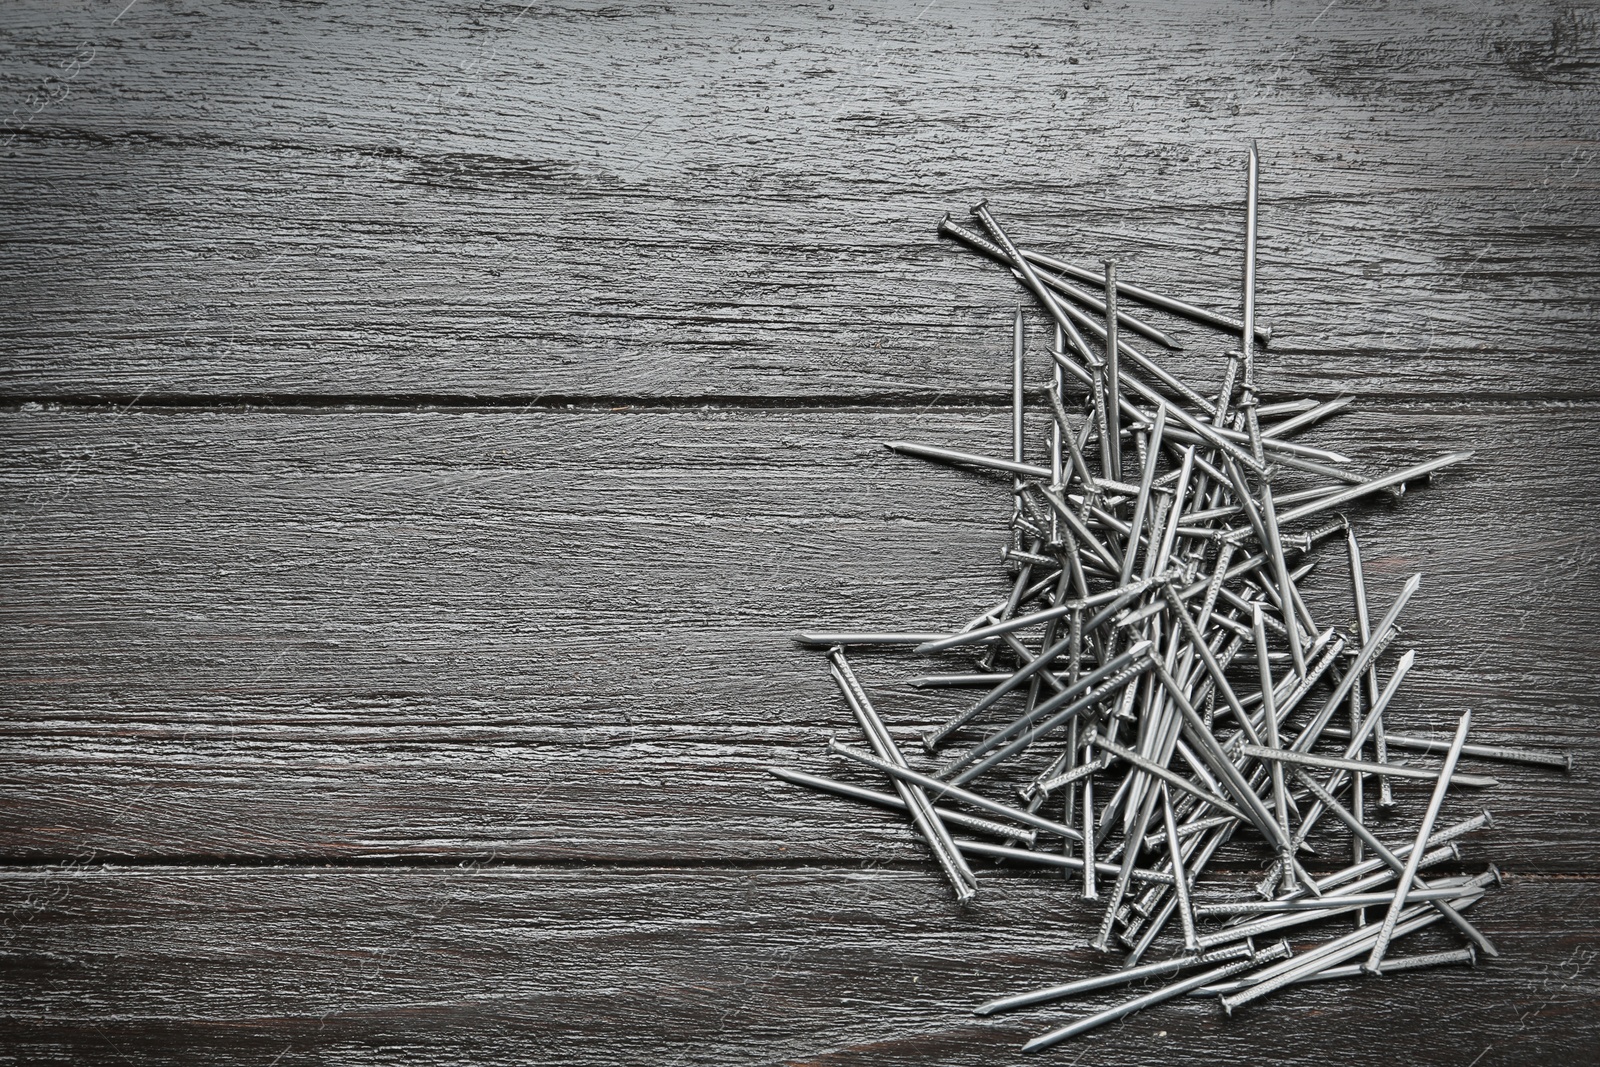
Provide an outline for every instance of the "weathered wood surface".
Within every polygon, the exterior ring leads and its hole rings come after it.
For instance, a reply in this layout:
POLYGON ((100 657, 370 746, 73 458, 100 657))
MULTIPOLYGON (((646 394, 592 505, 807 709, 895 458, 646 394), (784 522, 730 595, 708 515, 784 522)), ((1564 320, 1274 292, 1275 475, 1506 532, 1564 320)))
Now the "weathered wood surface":
MULTIPOLYGON (((769 762, 829 771, 821 739, 849 722, 814 654, 788 641, 805 624, 957 623, 999 594, 1002 484, 889 456, 876 442, 894 435, 1001 450, 1011 280, 932 235, 938 217, 986 195, 1023 241, 1228 310, 1237 303, 1244 143, 1264 151, 1260 308, 1276 327, 1261 379, 1277 395, 1359 393, 1337 439, 1373 469, 1462 446, 1478 456, 1399 503, 1356 508, 1379 603, 1417 569, 1427 578, 1405 621, 1419 660, 1394 717, 1435 732, 1470 705, 1480 738, 1571 749, 1573 774, 1481 764, 1505 784, 1474 796, 1501 821, 1464 850, 1514 875, 1478 914, 1506 954, 1489 966, 1293 994, 1228 1022, 1208 1002, 1170 1006, 1094 1035, 1059 1055, 1101 1063, 1341 1063, 1382 1049, 1414 1063, 1582 1063, 1600 1058, 1593 901, 1599 885, 1595 499, 1600 498, 1595 264, 1600 261, 1600 12, 1564 3, 947 5, 395 6, 355 0, 285 7, 175 0, 27 2, 0 12, 0 762, 0 1062, 999 1063, 1064 1011, 982 1021, 964 1014, 978 998, 1104 967, 1083 945, 1092 918, 1050 875, 996 870, 963 916, 899 823, 768 779, 769 762)), ((905 690, 906 656, 862 656, 861 669, 888 719, 907 734, 960 699, 905 690)), ((1216 382, 1225 339, 1151 312, 1187 346, 1166 361, 1198 386, 1216 382)), ((1309 588, 1318 616, 1348 612, 1335 550, 1309 588)), ((1240 878, 1251 861, 1241 849, 1216 870, 1240 878)))
MULTIPOLYGON (((1046 1062, 1125 1064, 1360 1062, 1380 1046, 1393 1062, 1443 1064, 1591 1063, 1600 1052, 1600 943, 1587 915, 1600 884, 1592 879, 1514 878, 1480 902, 1472 916, 1503 948, 1499 961, 1292 992, 1226 1018, 1212 999, 1163 1004, 1040 1061, 1015 1054, 1022 1041, 1092 1009, 1116 1004, 1126 992, 984 1019, 969 1013, 983 999, 1105 969, 1108 963, 1084 946, 1097 913, 1064 902, 1060 879, 983 875, 979 904, 961 914, 934 880, 908 870, 455 868, 359 870, 277 869, 196 871, 74 869, 0 873, 0 893, 15 901, 0 957, 0 1019, 9 1053, 22 1063, 238 1064, 531 1062, 573 1064, 658 1063, 948 1064, 1046 1062)), ((1406 954, 1448 944, 1417 937, 1396 944, 1406 954)))
MULTIPOLYGON (((1196 3, 1017 5, 520 6, 400 9, 364 1, 285 7, 145 0, 115 20, 107 5, 48 3, 8 4, 0 37, 0 98, 17 104, 0 162, 8 203, 0 317, 6 396, 140 397, 854 397, 994 395, 1006 341, 999 327, 1016 292, 1008 276, 932 236, 938 217, 988 194, 1021 239, 1088 263, 1115 255, 1124 274, 1220 307, 1238 304, 1244 143, 1259 137, 1265 158, 1259 307, 1277 329, 1266 380, 1304 392, 1595 398, 1600 386, 1592 354, 1600 108, 1600 24, 1593 9, 1554 3, 1397 5, 1196 3)), ((1174 365, 1215 379, 1224 338, 1176 327, 1187 348, 1174 365)))
MULTIPOLYGON (((832 409, 596 412, 121 414, 22 412, 7 418, 0 495, 10 552, 2 568, 6 698, 0 850, 15 858, 82 854, 313 858, 418 854, 609 860, 917 857, 899 825, 770 780, 768 763, 823 769, 828 731, 854 731, 816 652, 793 647, 793 630, 892 623, 947 629, 1003 596, 1004 482, 887 453, 881 440, 912 437, 996 453, 1009 433, 1006 414, 985 410, 832 409)), ((1402 500, 1348 508, 1364 536, 1376 606, 1417 570, 1426 581, 1403 620, 1419 658, 1390 726, 1438 733, 1470 705, 1481 738, 1573 749, 1574 773, 1491 765, 1505 785, 1473 796, 1505 821, 1485 852, 1511 869, 1592 871, 1600 861, 1595 692, 1581 635, 1600 628, 1592 502, 1600 495, 1600 412, 1588 405, 1405 405, 1348 412, 1307 440, 1336 440, 1375 473, 1454 448, 1476 447, 1476 458, 1402 500)), ((893 683, 915 672, 962 668, 963 657, 862 657, 885 715, 906 730, 942 720, 971 694, 919 694, 893 683)), ((1309 587, 1328 621, 1351 619, 1342 544, 1330 544, 1309 587)))

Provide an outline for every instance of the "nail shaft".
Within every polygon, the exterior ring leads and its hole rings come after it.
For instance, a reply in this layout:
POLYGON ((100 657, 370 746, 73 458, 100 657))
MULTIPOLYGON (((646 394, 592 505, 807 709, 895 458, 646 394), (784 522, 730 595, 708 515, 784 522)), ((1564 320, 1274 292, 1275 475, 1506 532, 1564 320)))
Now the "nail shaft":
POLYGON ((1396 896, 1387 913, 1367 961, 1363 966, 1368 973, 1379 973, 1379 967, 1396 927, 1399 916, 1416 873, 1416 864, 1422 850, 1422 843, 1426 840, 1439 813, 1471 724, 1472 715, 1470 709, 1463 713, 1450 749, 1447 753, 1431 798, 1420 825, 1414 850, 1398 880, 1396 896))

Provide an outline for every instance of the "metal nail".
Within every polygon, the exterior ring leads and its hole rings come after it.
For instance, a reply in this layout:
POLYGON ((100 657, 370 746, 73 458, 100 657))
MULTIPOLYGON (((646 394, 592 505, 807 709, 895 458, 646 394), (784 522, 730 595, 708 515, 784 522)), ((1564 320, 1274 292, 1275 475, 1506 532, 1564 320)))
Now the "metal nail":
MULTIPOLYGON (((896 790, 911 816, 916 829, 926 842, 951 884, 959 903, 965 904, 975 896, 976 879, 956 849, 948 831, 938 818, 928 797, 911 783, 895 780, 896 790)), ((903 768, 906 762, 888 731, 876 713, 848 663, 842 648, 835 646, 828 653, 834 679, 880 760, 889 766, 903 768)))
MULTIPOLYGON (((1476 965, 1476 950, 1470 945, 1461 949, 1400 958, 1388 957, 1380 966, 1381 973, 1388 974, 1452 964, 1476 965)), ((1347 965, 1325 969, 1304 975, 1297 979, 1299 983, 1359 978, 1365 976, 1359 965, 1347 965)), ((1236 980, 1191 991, 1192 996, 1226 995, 1248 987, 1249 980, 1236 980)))
POLYGON ((932 797, 942 798, 946 797, 990 812, 1057 836, 1078 840, 1081 836, 1077 830, 1014 807, 987 798, 960 787, 883 760, 846 744, 830 738, 829 751, 883 771, 900 780, 923 788, 932 797))
POLYGON ((1224 981, 1260 963, 1288 957, 1291 950, 1286 942, 1281 942, 1256 954, 1254 958, 1229 962, 1195 977, 1171 984, 1119 1005, 1032 1039, 1023 1046, 1023 1052, 1038 1051, 1109 1022, 1115 1021, 1144 1008, 1184 994, 1192 989, 1224 981))
MULTIPOLYGON (((1462 745, 1462 755, 1480 758, 1554 767, 1570 771, 1573 765, 1572 753, 1470 744, 1462 745)), ((1386 733, 1388 745, 1395 748, 1423 752, 1447 752, 1452 744, 1448 741, 1399 735, 1386 733)), ((1350 731, 1336 728, 1324 729, 1324 735, 1341 740, 1349 740, 1352 736, 1350 731)))
POLYGON ((1243 396, 1240 405, 1245 414, 1252 455, 1260 462, 1263 457, 1263 445, 1256 408, 1255 349, 1254 319, 1255 315, 1255 273, 1258 212, 1257 208, 1259 159, 1256 146, 1253 140, 1249 150, 1247 168, 1246 243, 1244 266, 1241 344, 1243 368, 1243 396))
POLYGON ((1211 953, 1186 955, 1035 990, 986 1002, 973 1010, 975 1015, 987 1015, 1079 996, 1083 994, 1151 978, 1166 977, 1197 966, 1204 966, 1250 958, 1252 954, 1247 945, 1239 944, 1211 953))
MULTIPOLYGON (((956 223, 950 214, 946 212, 937 229, 942 236, 950 236, 1006 266, 1019 281, 1024 280, 1022 273, 1012 266, 1005 250, 979 234, 956 223)), ((1069 283, 1057 275, 1042 273, 1038 275, 1041 282, 1057 292, 1103 315, 1106 310, 1104 302, 1093 294, 1069 283)), ((1183 347, 1162 331, 1119 310, 1115 313, 1121 325, 1150 339, 1170 350, 1179 350, 1183 347)), ((1032 263, 1039 264, 1039 257, 1024 249, 1022 254, 1032 263)))
MULTIPOLYGON (((1440 771, 1411 767, 1403 763, 1379 764, 1349 759, 1317 755, 1248 744, 1241 745, 1242 754, 1255 758, 1315 767, 1338 769, 1415 780, 1434 781, 1438 779, 1440 771)), ((1497 778, 1459 773, 1451 775, 1450 784, 1473 788, 1488 788, 1499 784, 1497 778)))
MULTIPOLYGON (((787 768, 769 767, 768 772, 777 778, 818 791, 824 792, 903 812, 908 810, 906 803, 897 796, 787 768)), ((1020 839, 1032 846, 1036 836, 1035 831, 975 817, 952 809, 935 806, 933 810, 940 820, 947 824, 969 832, 978 832, 1011 840, 1020 839)))
MULTIPOLYGON (((1242 333, 1243 325, 1239 320, 1124 282, 1118 282, 1118 291, 1120 295, 1232 333, 1242 333)), ((1094 284, 1100 280, 1095 271, 1074 266, 1054 257, 1025 250, 1022 255, 1032 264, 1070 276, 1086 284, 1094 284)), ((1255 326, 1255 337, 1263 344, 1270 342, 1271 328, 1269 324, 1257 322, 1255 326)))
POLYGON ((1195 926, 1195 915, 1189 893, 1187 879, 1183 864, 1182 849, 1168 787, 1164 784, 1161 793, 1161 803, 1168 844, 1168 851, 1172 868, 1178 912, 1186 951, 1198 953, 1199 947, 1195 926))
POLYGON ((1073 350, 1086 359, 1090 357, 1090 349, 1051 290, 1043 284, 1030 262, 1022 255, 987 207, 987 199, 971 207, 971 212, 1005 252, 1010 265, 1022 274, 1025 285, 1032 290, 1046 310, 1066 334, 1073 350))
POLYGON ((1119 368, 1116 270, 1113 262, 1107 260, 1104 265, 1105 315, 1105 366, 1107 397, 1106 414, 1111 457, 1110 477, 1117 480, 1122 478, 1119 368))
POLYGON ((1452 779, 1452 773, 1458 761, 1470 727, 1472 716, 1470 709, 1463 713, 1450 749, 1446 754, 1431 798, 1420 825, 1413 853, 1399 879, 1396 896, 1385 917, 1379 935, 1363 968, 1369 973, 1380 973, 1379 967, 1394 932, 1409 889, 1416 873, 1416 862, 1422 851, 1422 842, 1426 840, 1438 815, 1452 779))
MULTIPOLYGON (((1392 870, 1404 881, 1406 877, 1405 868, 1400 860, 1350 812, 1326 791, 1316 784, 1311 775, 1297 771, 1297 777, 1325 807, 1343 822, 1392 870)), ((1433 901, 1433 908, 1492 958, 1499 955, 1497 948, 1471 924, 1467 923, 1451 905, 1443 901, 1433 901)), ((1395 899, 1385 903, 1393 911, 1400 898, 1425 899, 1416 895, 1416 891, 1432 888, 1412 872, 1412 882, 1402 884, 1396 891, 1395 899)), ((1418 846, 1413 845, 1413 855, 1418 846)))

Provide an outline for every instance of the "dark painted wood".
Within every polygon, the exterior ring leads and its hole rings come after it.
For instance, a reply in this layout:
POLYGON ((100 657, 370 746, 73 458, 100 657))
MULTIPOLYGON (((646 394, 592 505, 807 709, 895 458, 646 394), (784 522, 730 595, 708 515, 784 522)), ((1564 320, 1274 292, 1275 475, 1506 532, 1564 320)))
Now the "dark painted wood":
MULTIPOLYGON (((1003 595, 1004 482, 889 454, 879 441, 906 436, 995 452, 1008 432, 1005 414, 984 410, 826 410, 822 411, 100 414, 29 411, 8 418, 0 498, 13 554, 3 568, 6 714, 0 847, 11 857, 84 854, 327 858, 425 853, 612 860, 919 857, 898 825, 769 780, 770 762, 823 769, 826 733, 852 726, 815 652, 793 647, 792 631, 810 626, 954 625, 1003 595)), ((1416 570, 1426 578, 1404 621, 1419 662, 1393 711, 1393 727, 1440 732, 1470 705, 1482 740, 1570 748, 1579 760, 1574 773, 1493 766, 1506 785, 1459 801, 1488 804, 1505 823, 1487 853, 1512 869, 1589 871, 1598 861, 1594 687, 1583 685, 1597 608, 1591 502, 1600 494, 1595 408, 1585 406, 1401 405, 1346 413, 1309 440, 1338 441, 1372 471, 1463 446, 1478 456, 1399 502, 1353 507, 1379 606, 1416 570)), ((906 731, 946 718, 962 695, 912 693, 895 680, 965 660, 886 655, 861 660, 888 719, 906 731)), ((1341 544, 1331 544, 1309 589, 1329 622, 1351 619, 1341 544)))
MULTIPOLYGON (((1416 569, 1427 578, 1405 621, 1420 663, 1393 714, 1405 727, 1438 732, 1471 705, 1480 739, 1572 749, 1573 774, 1489 766, 1503 786, 1452 800, 1447 819, 1487 803, 1500 825, 1468 841, 1469 870, 1493 858, 1515 875, 1478 913, 1506 954, 1491 966, 1294 993, 1225 1021, 1209 1003, 1168 1006, 1060 1051, 1061 1062, 1323 1064, 1366 1058, 1483 1065, 1600 1060, 1593 902, 1599 877, 1594 500, 1600 495, 1594 350, 1600 13, 1565 2, 1154 4, 427 5, 25 1, 0 18, 0 703, 0 1063, 1001 1063, 1063 1012, 981 1021, 964 1014, 979 998, 1105 967, 1083 947, 1092 914, 1048 875, 988 870, 978 907, 962 915, 898 822, 769 780, 769 762, 828 770, 821 739, 849 723, 814 654, 788 643, 799 625, 959 621, 999 593, 1004 486, 886 455, 876 442, 902 435, 999 451, 1012 282, 932 235, 937 217, 985 195, 1025 242, 1226 308, 1237 298, 1244 144, 1263 148, 1260 309, 1277 327, 1261 380, 1275 395, 1358 393, 1367 406, 1324 435, 1376 469, 1464 445, 1478 457, 1401 502, 1357 509, 1379 603, 1416 569)), ((860 670, 897 731, 941 717, 956 698, 907 692, 905 656, 861 656, 860 670)), ((1199 386, 1217 381, 1223 339, 1154 313, 1188 347, 1167 361, 1199 386)), ((1336 552, 1308 589, 1319 618, 1348 612, 1336 552)), ((1255 859, 1241 847, 1215 865, 1219 883, 1246 877, 1255 859)))
MULTIPOLYGON (((1355 1062, 1380 1049, 1396 1063, 1445 1064, 1591 1063, 1600 1049, 1600 945, 1592 924, 1594 879, 1513 879, 1474 908, 1473 919, 1503 947, 1503 958, 1482 964, 1295 991, 1226 1018, 1214 1001, 1191 999, 1161 1006, 1083 1038, 1038 1061, 1018 1056, 1020 1043, 1083 1012, 1117 1003, 1126 992, 986 1019, 968 1014, 983 999, 1105 969, 1109 961, 1084 947, 1098 913, 1068 896, 1057 878, 981 874, 980 904, 961 914, 929 872, 861 870, 470 868, 54 871, 0 872, 0 892, 15 901, 0 962, 0 1020, 9 1053, 25 1063, 298 1064, 337 1062, 479 1063, 930 1064, 1089 1062, 1118 1065, 1355 1062)), ((1431 950, 1446 940, 1397 942, 1396 953, 1431 950)))
MULTIPOLYGON (((1245 143, 1256 136, 1264 153, 1260 309, 1278 328, 1265 380, 1314 393, 1595 397, 1596 152, 1600 152, 1600 42, 1594 10, 1563 4, 1104 3, 1049 5, 510 5, 404 10, 366 0, 286 7, 145 0, 113 24, 108 5, 8 4, 0 44, 0 100, 23 106, 0 162, 8 202, 0 331, 7 396, 197 396, 788 397, 998 395, 1014 284, 996 269, 934 239, 936 219, 987 194, 1021 239, 1088 263, 1115 255, 1124 275, 1221 306, 1237 304, 1245 143), (54 75, 68 92, 23 123, 37 89, 54 75)), ((1200 329, 1176 328, 1189 348, 1174 365, 1215 381, 1225 341, 1200 329)))

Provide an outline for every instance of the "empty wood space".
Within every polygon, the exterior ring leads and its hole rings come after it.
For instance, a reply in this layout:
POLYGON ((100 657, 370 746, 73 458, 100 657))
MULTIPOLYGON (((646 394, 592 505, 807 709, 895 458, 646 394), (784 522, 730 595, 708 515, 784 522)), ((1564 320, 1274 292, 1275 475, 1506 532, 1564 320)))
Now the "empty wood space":
MULTIPOLYGON (((1268 400, 1354 395, 1353 407, 1307 435, 1376 474, 1456 448, 1476 453, 1423 488, 1345 509, 1362 534, 1376 606, 1422 571, 1400 646, 1418 653, 1389 728, 1437 737, 1471 707, 1475 741, 1568 750, 1572 772, 1478 762, 1500 785, 1452 796, 1447 817, 1491 809, 1497 825, 1462 842, 1465 872, 1497 863, 1506 879, 1473 913, 1504 954, 1474 967, 1302 988, 1224 1017, 1211 999, 1167 1004, 1043 1055, 1059 1062, 1330 1064, 1382 1050, 1403 1063, 1525 1064, 1600 1060, 1600 685, 1600 367, 1595 358, 1600 252, 1600 10, 1562 3, 934 3, 391 5, 28 1, 0 16, 0 866, 0 1063, 1013 1063, 1022 1041, 1078 1013, 1071 1005, 978 1019, 981 1000, 1113 966, 1086 945, 1100 914, 1048 872, 982 863, 978 903, 960 910, 902 820, 779 783, 770 765, 846 776, 823 746, 855 727, 801 627, 951 629, 1003 595, 1007 481, 892 455, 881 442, 901 438, 1000 454, 1007 445, 1012 278, 934 233, 984 195, 1025 244, 1236 314, 1246 144, 1263 153, 1259 312, 1274 328, 1260 371, 1268 400)), ((882 652, 856 658, 879 710, 908 739, 971 697, 907 688, 905 677, 966 662, 882 652)), ((1183 350, 1133 341, 1197 387, 1216 390, 1226 336, 1153 311, 1183 350)), ((1324 549, 1306 590, 1319 619, 1352 621, 1343 552, 1324 549)), ((1392 835, 1408 837, 1427 794, 1399 785, 1392 835)), ((1044 388, 1046 320, 1029 308, 1030 371, 1044 388)), ((1216 870, 1240 883, 1254 868, 1224 856, 1216 870)))

